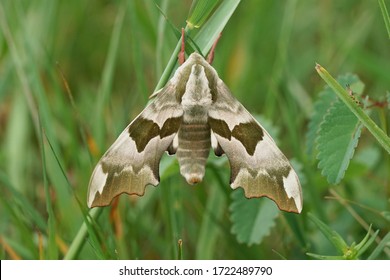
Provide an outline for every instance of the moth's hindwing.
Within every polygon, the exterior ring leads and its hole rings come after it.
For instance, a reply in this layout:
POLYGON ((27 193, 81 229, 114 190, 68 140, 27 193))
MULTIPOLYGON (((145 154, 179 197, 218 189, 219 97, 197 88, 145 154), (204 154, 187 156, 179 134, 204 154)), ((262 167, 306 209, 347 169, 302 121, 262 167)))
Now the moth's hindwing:
POLYGON ((213 134, 217 142, 213 147, 217 155, 222 153, 221 150, 225 153, 229 160, 231 171, 231 187, 234 189, 238 187, 242 187, 247 198, 266 196, 274 201, 281 210, 300 213, 302 209, 302 198, 300 182, 297 175, 287 159, 274 142, 268 133, 232 95, 226 85, 219 79, 214 90, 217 96, 209 111, 209 123, 213 134))
POLYGON ((159 163, 163 154, 170 146, 180 126, 182 115, 182 109, 177 100, 175 93, 175 88, 169 82, 166 87, 158 93, 156 99, 144 109, 138 117, 122 132, 118 138, 103 156, 97 165, 90 180, 88 194, 88 206, 91 207, 108 205, 114 197, 122 193, 144 195, 146 185, 150 184, 156 186, 159 182, 159 163))

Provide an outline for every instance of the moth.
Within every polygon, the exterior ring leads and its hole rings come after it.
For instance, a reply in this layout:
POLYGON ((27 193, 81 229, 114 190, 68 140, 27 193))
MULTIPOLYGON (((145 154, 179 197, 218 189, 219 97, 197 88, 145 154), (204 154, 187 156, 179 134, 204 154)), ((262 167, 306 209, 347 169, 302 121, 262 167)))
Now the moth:
POLYGON ((297 175, 287 159, 267 132, 231 93, 214 68, 199 54, 195 52, 180 66, 165 87, 152 95, 154 99, 126 128, 102 157, 95 168, 90 180, 87 198, 88 207, 106 206, 117 196, 122 193, 134 194, 142 196, 147 185, 158 185, 160 180, 159 173, 159 165, 161 157, 166 151, 171 155, 176 154, 179 163, 181 175, 192 185, 201 182, 204 176, 206 161, 212 146, 216 156, 227 155, 231 169, 230 184, 233 189, 242 187, 247 198, 266 196, 274 201, 281 210, 300 213, 302 209, 302 196, 300 183, 297 175))

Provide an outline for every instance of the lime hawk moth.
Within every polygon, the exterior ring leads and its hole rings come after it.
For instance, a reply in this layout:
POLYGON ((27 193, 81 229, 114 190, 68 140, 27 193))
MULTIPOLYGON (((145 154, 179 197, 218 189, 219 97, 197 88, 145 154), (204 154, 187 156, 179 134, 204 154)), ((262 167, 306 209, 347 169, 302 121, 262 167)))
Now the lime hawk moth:
POLYGON ((227 155, 231 170, 230 182, 233 189, 242 187, 247 198, 266 196, 274 201, 281 210, 300 213, 302 209, 302 196, 300 183, 297 175, 287 159, 267 132, 231 93, 214 68, 199 54, 195 52, 177 69, 174 75, 164 88, 153 94, 154 99, 126 128, 102 157, 95 168, 90 180, 87 198, 88 207, 106 206, 117 196, 122 193, 135 194, 140 196, 144 194, 146 186, 150 184, 155 186, 159 184, 159 162, 165 150, 171 155, 176 154, 180 168, 180 172, 189 184, 195 184, 202 181, 205 173, 205 167, 211 146, 217 156, 227 155))

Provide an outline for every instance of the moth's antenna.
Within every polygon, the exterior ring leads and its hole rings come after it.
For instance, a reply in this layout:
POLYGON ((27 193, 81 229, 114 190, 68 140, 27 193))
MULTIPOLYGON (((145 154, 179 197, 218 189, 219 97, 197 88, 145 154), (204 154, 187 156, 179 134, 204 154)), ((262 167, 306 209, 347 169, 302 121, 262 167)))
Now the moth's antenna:
POLYGON ((221 37, 222 33, 219 33, 218 37, 217 38, 213 44, 211 49, 209 53, 207 58, 207 62, 210 64, 212 64, 214 58, 214 54, 216 46, 218 42, 221 37))
POLYGON ((179 53, 178 54, 178 61, 181 66, 185 61, 185 32, 183 27, 181 30, 182 35, 181 38, 181 49, 179 53))

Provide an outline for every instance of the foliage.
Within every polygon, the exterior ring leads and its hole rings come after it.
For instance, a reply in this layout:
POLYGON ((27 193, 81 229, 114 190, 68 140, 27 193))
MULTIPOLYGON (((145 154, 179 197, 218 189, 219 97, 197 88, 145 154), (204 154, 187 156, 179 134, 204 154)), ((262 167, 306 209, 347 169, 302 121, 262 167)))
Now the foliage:
MULTIPOLYGON (((315 104, 316 110, 313 115, 309 125, 308 138, 308 142, 313 142, 313 135, 317 144, 319 164, 319 168, 323 169, 323 175, 327 176, 328 182, 334 184, 339 183, 343 177, 355 150, 361 133, 362 126, 354 114, 336 97, 331 89, 328 87, 321 92, 320 97, 315 104)), ((364 86, 356 75, 346 75, 339 78, 341 84, 348 85, 351 89, 356 88, 360 91, 355 91, 357 95, 361 95, 364 86)))
POLYGON ((260 244, 263 240, 264 237, 270 234, 270 230, 275 226, 275 218, 278 216, 279 212, 275 204, 268 200, 260 200, 255 198, 249 200, 245 198, 241 189, 232 192, 232 203, 230 209, 231 213, 232 227, 232 233, 236 234, 238 241, 249 245, 256 244, 260 244))
POLYGON ((389 237, 390 157, 386 151, 390 103, 388 68, 390 57, 388 42, 388 16, 385 1, 355 1, 351 0, 315 2, 292 1, 192 1, 160 0, 95 1, 61 0, 0 1, 0 228, 0 259, 308 259, 313 258, 390 259, 389 237), (216 49, 214 67, 237 98, 254 114, 261 113, 263 126, 278 128, 277 144, 297 168, 304 192, 304 209, 300 215, 280 212, 268 198, 245 200, 240 191, 229 188, 229 165, 225 157, 217 158, 210 153, 204 181, 195 187, 189 187, 179 173, 175 157, 164 156, 160 167, 161 185, 155 188, 148 186, 144 197, 122 196, 109 207, 89 210, 85 204, 88 181, 95 163, 123 129, 143 108, 154 89, 163 86, 175 70, 180 43, 177 36, 181 27, 185 27, 190 42, 188 52, 197 49, 205 55, 221 31, 222 36, 216 49), (361 82, 357 82, 357 76, 347 76, 353 80, 335 82, 329 73, 340 74, 357 73, 361 82), (324 83, 315 71, 316 61, 330 70, 317 66, 318 72, 329 86, 322 91, 324 83), (347 82, 354 93, 354 99, 348 93, 347 82), (362 84, 366 86, 361 97, 358 90, 362 84))
POLYGON ((355 260, 367 250, 369 246, 373 243, 375 239, 378 234, 379 230, 378 230, 370 236, 371 226, 370 226, 367 234, 359 244, 355 244, 355 241, 349 246, 337 232, 333 231, 324 223, 319 220, 314 216, 309 214, 308 216, 316 225, 325 236, 333 245, 341 255, 335 256, 327 256, 319 255, 311 253, 308 253, 308 255, 317 259, 329 260, 334 259, 332 260, 340 259, 351 260, 355 260))

